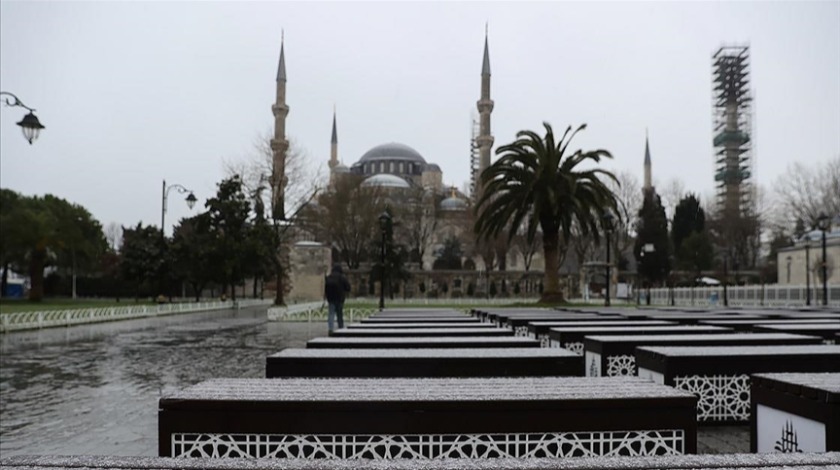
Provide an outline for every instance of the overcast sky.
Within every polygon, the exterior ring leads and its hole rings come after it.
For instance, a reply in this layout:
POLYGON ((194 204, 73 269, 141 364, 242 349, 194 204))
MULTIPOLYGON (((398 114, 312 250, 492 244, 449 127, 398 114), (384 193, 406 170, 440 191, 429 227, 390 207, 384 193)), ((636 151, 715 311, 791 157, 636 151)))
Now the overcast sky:
MULTIPOLYGON (((374 145, 393 141, 406 143, 443 168, 445 182, 460 187, 468 178, 470 123, 478 97, 485 22, 489 22, 493 109, 492 128, 497 146, 511 141, 519 129, 540 129, 543 120, 558 128, 587 122, 589 129, 576 140, 576 147, 609 149, 615 156, 610 168, 633 171, 641 181, 645 131, 649 129, 654 181, 662 185, 673 178, 683 179, 686 188, 705 196, 713 191, 711 54, 723 44, 750 44, 755 105, 756 176, 760 184, 771 185, 792 161, 815 164, 840 155, 840 2, 791 2, 449 3, 42 2, 0 1, 0 86, 35 108, 46 129, 31 147, 15 124, 25 113, 21 108, 0 108, 0 185, 28 195, 51 193, 87 207, 102 224, 160 223, 161 180, 193 188, 202 204, 223 176, 223 162, 251 154, 254 140, 271 128, 281 30, 285 30, 289 113, 286 130, 316 166, 328 160, 333 105, 338 109, 339 157, 348 166, 374 145)), ((191 213, 180 199, 170 199, 167 227, 191 213)))

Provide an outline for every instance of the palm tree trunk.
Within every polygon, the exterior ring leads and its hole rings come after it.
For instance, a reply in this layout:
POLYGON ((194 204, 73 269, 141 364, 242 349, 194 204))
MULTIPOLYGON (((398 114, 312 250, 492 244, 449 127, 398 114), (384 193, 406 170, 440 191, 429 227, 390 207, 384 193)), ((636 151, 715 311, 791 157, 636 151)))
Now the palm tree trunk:
POLYGON ((559 286, 558 270, 559 268, 559 231, 555 230, 544 233, 543 240, 543 246, 545 262, 544 285, 544 289, 540 301, 542 303, 561 303, 565 302, 564 296, 559 286))

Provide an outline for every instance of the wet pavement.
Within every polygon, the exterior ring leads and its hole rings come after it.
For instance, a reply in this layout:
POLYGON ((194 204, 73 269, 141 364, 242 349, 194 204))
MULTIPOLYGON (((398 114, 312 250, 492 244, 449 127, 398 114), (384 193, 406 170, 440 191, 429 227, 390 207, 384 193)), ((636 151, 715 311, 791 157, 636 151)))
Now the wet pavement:
POLYGON ((265 307, 257 309, 219 311, 0 335, 0 456, 26 454, 157 455, 157 420, 158 400, 163 395, 212 377, 265 377, 265 356, 286 347, 302 347, 308 339, 326 335, 326 324, 266 322, 265 307))

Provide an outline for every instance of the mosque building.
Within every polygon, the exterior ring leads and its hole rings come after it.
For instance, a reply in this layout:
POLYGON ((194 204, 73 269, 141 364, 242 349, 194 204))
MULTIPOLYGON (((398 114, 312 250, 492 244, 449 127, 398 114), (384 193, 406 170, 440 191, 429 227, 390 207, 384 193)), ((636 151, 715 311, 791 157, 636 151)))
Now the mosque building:
MULTIPOLYGON (((418 209, 431 229, 420 264, 410 267, 413 280, 403 288, 416 295, 427 289, 426 294, 439 287, 439 295, 450 296, 479 294, 495 291, 531 295, 538 290, 544 264, 541 249, 530 255, 527 270, 524 255, 508 244, 503 243, 490 270, 474 247, 472 206, 481 193, 479 174, 490 165, 494 139, 491 133, 490 119, 494 104, 490 96, 490 61, 488 39, 486 34, 481 71, 481 90, 477 105, 479 119, 471 140, 472 152, 466 156, 471 172, 470 195, 445 184, 441 167, 407 144, 394 142, 378 144, 367 151, 348 167, 339 160, 337 118, 333 113, 329 166, 331 187, 338 179, 348 175, 355 175, 362 178, 361 186, 381 188, 391 207, 403 209, 413 206, 418 209), (444 273, 432 270, 435 260, 446 241, 454 238, 459 240, 463 254, 461 271, 444 273)), ((285 134, 285 121, 290 109, 286 102, 286 71, 282 43, 278 67, 276 100, 272 108, 275 119, 274 136, 271 142, 274 159, 274 194, 282 195, 286 181, 282 178, 288 141, 285 134)), ((309 260, 315 259, 315 244, 308 241, 297 246, 300 262, 292 261, 292 265, 306 265, 305 272, 298 272, 292 277, 305 277, 307 281, 292 284, 312 286, 312 293, 300 293, 300 299, 318 292, 314 283, 319 278, 322 267, 315 267, 309 260)), ((364 273, 349 273, 356 294, 363 295, 364 273)), ((275 200, 275 206, 282 207, 283 200, 275 200)))

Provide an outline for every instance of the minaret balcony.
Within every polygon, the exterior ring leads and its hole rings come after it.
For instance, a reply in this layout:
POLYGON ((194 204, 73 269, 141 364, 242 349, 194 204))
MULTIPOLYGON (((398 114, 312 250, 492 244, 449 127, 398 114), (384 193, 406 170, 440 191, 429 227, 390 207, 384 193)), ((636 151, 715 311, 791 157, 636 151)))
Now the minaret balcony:
POLYGON ((274 115, 274 116, 278 117, 282 116, 283 117, 287 116, 289 112, 289 106, 285 104, 276 104, 272 105, 272 111, 274 115))
POLYGON ((492 112, 494 105, 494 101, 489 99, 482 99, 477 102, 477 106, 480 113, 492 112))

